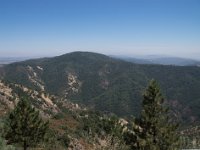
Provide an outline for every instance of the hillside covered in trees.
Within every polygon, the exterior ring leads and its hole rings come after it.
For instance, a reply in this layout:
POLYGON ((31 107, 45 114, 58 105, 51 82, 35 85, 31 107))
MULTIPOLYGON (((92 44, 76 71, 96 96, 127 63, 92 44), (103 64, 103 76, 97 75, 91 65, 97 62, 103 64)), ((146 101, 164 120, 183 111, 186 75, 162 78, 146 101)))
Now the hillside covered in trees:
POLYGON ((199 106, 199 99, 200 95, 199 91, 200 87, 200 68, 195 66, 184 66, 186 67, 155 65, 141 65, 127 62, 112 58, 101 54, 86 52, 74 52, 67 54, 51 58, 44 58, 32 60, 6 65, 0 68, 1 79, 9 83, 16 83, 25 86, 29 88, 59 96, 61 98, 66 98, 76 103, 83 104, 91 108, 109 113, 111 112, 121 116, 139 115, 141 107, 141 96, 145 88, 145 86, 152 78, 157 80, 160 84, 164 97, 167 99, 166 104, 170 106, 173 114, 177 119, 187 123, 200 121, 199 106))
POLYGON ((1 137, 0 142, 0 146, 6 149, 22 148, 27 149, 33 147, 46 150, 63 149, 67 148, 70 150, 98 150, 107 149, 111 150, 150 149, 158 149, 162 148, 175 150, 177 148, 199 148, 200 144, 199 137, 199 101, 200 71, 199 67, 191 66, 183 67, 155 65, 142 65, 126 62, 103 55, 94 53, 82 52, 76 52, 52 58, 44 58, 32 60, 5 65, 0 68, 0 131, 1 137), (156 79, 160 86, 154 81, 149 82, 152 78, 156 79))
POLYGON ((61 150, 65 149, 74 150, 119 150, 143 150, 141 149, 158 150, 164 149, 167 150, 177 150, 183 146, 183 143, 180 137, 184 137, 178 129, 178 124, 171 120, 169 110, 165 104, 160 89, 155 80, 152 80, 147 87, 142 97, 142 106, 141 115, 132 120, 133 119, 126 120, 113 115, 104 114, 100 112, 88 110, 87 108, 81 108, 78 106, 69 108, 69 102, 65 101, 61 104, 55 101, 53 107, 58 109, 55 111, 50 111, 44 112, 42 107, 40 108, 36 105, 35 101, 42 101, 42 99, 29 99, 33 96, 30 89, 28 93, 23 87, 17 87, 19 96, 18 98, 12 99, 12 103, 17 103, 15 107, 2 116, 0 122, 0 133, 2 137, 0 139, 0 148, 13 150, 21 148, 24 150, 33 149, 31 148, 37 149, 50 150, 57 149, 61 150))

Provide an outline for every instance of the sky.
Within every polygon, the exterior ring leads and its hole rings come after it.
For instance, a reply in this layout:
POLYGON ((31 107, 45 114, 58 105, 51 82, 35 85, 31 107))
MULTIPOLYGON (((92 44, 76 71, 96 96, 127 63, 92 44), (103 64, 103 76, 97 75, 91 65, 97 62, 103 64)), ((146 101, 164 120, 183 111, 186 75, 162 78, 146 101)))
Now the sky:
POLYGON ((160 55, 175 56, 200 59, 200 0, 0 0, 0 57, 31 57, 52 56, 59 55, 74 51, 89 51, 112 55, 125 55, 129 56, 142 55, 160 55))

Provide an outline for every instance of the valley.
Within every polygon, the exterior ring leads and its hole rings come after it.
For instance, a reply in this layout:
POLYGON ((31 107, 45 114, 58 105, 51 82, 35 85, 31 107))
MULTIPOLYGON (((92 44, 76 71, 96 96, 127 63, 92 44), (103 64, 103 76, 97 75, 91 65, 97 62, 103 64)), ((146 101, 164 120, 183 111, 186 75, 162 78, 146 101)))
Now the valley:
POLYGON ((173 150, 200 149, 200 29, 200 0, 57 0, 15 0, 11 1, 5 0, 0 2, 0 129, 0 150, 173 150))
POLYGON ((200 69, 195 66, 173 66, 151 65, 143 65, 127 62, 109 57, 101 54, 85 52, 74 52, 67 54, 51 58, 29 60, 27 61, 9 64, 1 68, 1 79, 11 83, 14 83, 25 86, 29 88, 55 95, 61 98, 66 98, 75 103, 83 104, 92 109, 103 111, 116 114, 120 116, 127 117, 131 115, 139 115, 140 109, 141 97, 146 85, 150 79, 154 79, 158 81, 165 96, 167 103, 172 109, 172 114, 178 118, 175 118, 182 122, 189 123, 199 122, 200 116, 198 112, 199 100, 200 94, 198 89, 200 88, 200 69))
MULTIPOLYGON (((89 149, 96 149, 88 141, 93 136, 88 136, 86 141, 81 138, 90 130, 91 134, 97 132, 96 130, 102 130, 100 127, 106 125, 99 118, 107 119, 113 116, 117 116, 129 124, 126 120, 130 120, 131 116, 140 116, 141 107, 143 94, 146 88, 147 83, 152 79, 157 80, 164 95, 165 101, 165 105, 170 108, 170 116, 176 121, 180 123, 180 129, 184 131, 180 133, 184 140, 189 137, 197 137, 195 132, 200 131, 198 127, 200 119, 200 115, 198 110, 200 105, 199 100, 200 95, 199 91, 200 87, 200 71, 199 67, 193 66, 170 66, 137 64, 113 58, 102 54, 86 52, 74 52, 55 57, 36 59, 13 63, 5 65, 0 68, 0 76, 1 80, 0 87, 0 116, 5 116, 17 104, 21 97, 27 97, 33 106, 39 110, 42 117, 50 120, 50 126, 56 134, 56 138, 65 136, 66 130, 72 136, 69 145, 73 146, 78 145, 80 150, 84 149, 82 143, 89 149), (86 128, 87 124, 90 124, 90 128, 86 128), (187 131, 192 132, 192 136, 187 131), (77 134, 80 134, 77 139, 77 134)), ((105 144, 105 139, 97 138, 99 142, 96 146, 101 148, 103 143, 105 144)))

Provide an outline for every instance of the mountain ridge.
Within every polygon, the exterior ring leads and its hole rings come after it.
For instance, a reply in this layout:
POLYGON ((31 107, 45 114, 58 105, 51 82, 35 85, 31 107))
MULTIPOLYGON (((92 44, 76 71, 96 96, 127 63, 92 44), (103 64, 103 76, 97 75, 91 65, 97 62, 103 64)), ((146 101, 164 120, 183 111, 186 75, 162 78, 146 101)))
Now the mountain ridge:
POLYGON ((129 56, 118 56, 113 55, 113 56, 110 57, 117 58, 130 62, 136 63, 139 64, 152 64, 167 65, 184 66, 200 66, 200 61, 198 60, 187 58, 178 57, 166 56, 161 56, 163 55, 159 56, 154 55, 152 56, 137 56, 139 57, 135 56, 136 57, 132 56, 133 57, 129 56))
POLYGON ((96 53, 84 52, 75 52, 51 58, 44 58, 31 60, 9 64, 2 67, 1 71, 1 78, 6 81, 13 83, 21 84, 30 88, 42 91, 65 98, 69 99, 73 102, 86 105, 97 110, 112 112, 122 116, 139 115, 140 110, 141 96, 149 80, 153 78, 159 82, 166 99, 168 100, 168 104, 172 109, 173 113, 177 115, 178 119, 191 122, 198 121, 200 116, 196 111, 199 105, 198 101, 200 96, 198 89, 200 89, 200 68, 193 66, 173 66, 151 65, 144 65, 136 64, 117 59, 114 59, 108 56, 96 53))

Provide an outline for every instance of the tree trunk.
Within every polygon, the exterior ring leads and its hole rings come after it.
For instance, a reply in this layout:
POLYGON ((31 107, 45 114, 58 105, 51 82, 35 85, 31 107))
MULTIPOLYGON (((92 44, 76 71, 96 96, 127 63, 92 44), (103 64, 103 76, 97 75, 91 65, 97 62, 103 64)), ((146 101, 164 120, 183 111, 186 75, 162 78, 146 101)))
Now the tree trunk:
POLYGON ((25 140, 23 145, 24 149, 25 150, 27 150, 27 145, 25 140))

